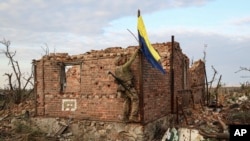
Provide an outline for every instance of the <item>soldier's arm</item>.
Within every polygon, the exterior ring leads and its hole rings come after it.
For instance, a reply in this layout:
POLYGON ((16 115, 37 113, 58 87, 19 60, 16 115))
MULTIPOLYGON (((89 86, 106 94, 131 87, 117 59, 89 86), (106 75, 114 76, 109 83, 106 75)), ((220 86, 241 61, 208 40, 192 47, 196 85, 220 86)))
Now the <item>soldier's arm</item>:
POLYGON ((123 69, 129 68, 135 59, 139 51, 139 49, 136 49, 135 53, 130 57, 129 61, 128 61, 123 65, 123 69))

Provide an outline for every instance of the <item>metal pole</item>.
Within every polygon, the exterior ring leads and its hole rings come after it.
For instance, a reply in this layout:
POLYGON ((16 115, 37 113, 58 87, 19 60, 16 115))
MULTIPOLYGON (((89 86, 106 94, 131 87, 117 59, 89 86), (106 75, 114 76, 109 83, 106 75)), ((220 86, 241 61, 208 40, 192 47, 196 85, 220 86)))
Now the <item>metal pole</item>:
POLYGON ((177 113, 176 118, 176 123, 179 124, 179 110, 178 105, 179 103, 178 102, 179 98, 177 96, 176 98, 176 112, 177 110, 176 115, 177 113))
MULTIPOLYGON (((144 104, 143 100, 144 100, 143 94, 144 96, 143 91, 143 56, 141 51, 139 54, 139 107, 140 115, 141 119, 140 120, 142 124, 145 122, 144 119, 144 104)), ((138 8, 138 12, 137 15, 139 18, 140 14, 140 10, 138 8)), ((140 38, 139 41, 139 48, 141 48, 140 38)), ((138 34, 139 36, 139 33, 138 34)))

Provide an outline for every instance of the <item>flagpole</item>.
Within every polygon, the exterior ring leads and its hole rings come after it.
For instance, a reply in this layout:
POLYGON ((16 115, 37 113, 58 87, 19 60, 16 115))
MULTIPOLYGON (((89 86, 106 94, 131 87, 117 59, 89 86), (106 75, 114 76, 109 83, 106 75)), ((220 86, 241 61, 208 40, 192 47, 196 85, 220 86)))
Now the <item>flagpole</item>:
MULTIPOLYGON (((144 100, 143 94, 144 96, 143 91, 143 56, 141 51, 139 53, 139 92, 140 90, 139 97, 139 105, 140 109, 139 107, 140 111, 139 109, 140 113, 140 117, 141 117, 140 119, 142 124, 144 124, 144 104, 143 100, 144 100)), ((139 34, 139 30, 138 32, 139 48, 141 49, 141 44, 139 34)), ((138 8, 137 18, 141 17, 140 16, 140 11, 138 8)))
POLYGON ((171 113, 174 114, 174 108, 175 110, 174 105, 175 105, 174 103, 175 101, 174 100, 175 98, 174 93, 175 95, 174 90, 174 86, 175 88, 174 83, 174 37, 172 34, 171 41, 171 47, 172 45, 171 49, 171 53, 170 64, 170 83, 171 99, 171 113))

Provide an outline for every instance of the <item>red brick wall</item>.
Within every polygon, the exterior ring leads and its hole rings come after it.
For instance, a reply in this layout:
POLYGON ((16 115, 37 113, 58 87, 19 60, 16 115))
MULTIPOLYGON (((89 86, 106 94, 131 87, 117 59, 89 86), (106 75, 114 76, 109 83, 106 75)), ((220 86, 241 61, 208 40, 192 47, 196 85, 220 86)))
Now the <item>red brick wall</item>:
POLYGON ((157 119, 166 115, 170 112, 170 95, 169 74, 169 67, 168 69, 169 55, 170 55, 167 49, 167 47, 165 43, 161 44, 153 44, 154 48, 158 51, 161 57, 161 62, 164 69, 166 69, 167 73, 163 74, 158 70, 157 69, 152 67, 152 65, 148 63, 146 59, 143 56, 143 77, 142 75, 143 81, 143 103, 144 109, 143 107, 144 115, 144 122, 146 123, 157 119))
MULTIPOLYGON (((54 117, 71 117, 84 119, 112 121, 120 121, 123 115, 123 103, 124 99, 117 96, 117 85, 114 81, 113 77, 107 73, 109 71, 114 72, 115 68, 115 58, 121 54, 127 55, 129 56, 133 53, 135 48, 122 49, 120 48, 113 48, 104 50, 88 52, 84 54, 76 56, 70 56, 66 54, 50 54, 49 56, 45 56, 41 59, 36 62, 36 77, 37 83, 36 87, 37 93, 37 114, 42 116, 43 115, 54 117), (75 87, 74 83, 76 82, 75 78, 67 78, 67 85, 66 90, 62 93, 60 93, 60 74, 61 68, 59 64, 61 62, 68 63, 77 62, 81 62, 81 65, 76 66, 81 68, 79 72, 77 70, 76 73, 81 77, 80 83, 80 87, 75 87), (77 107, 75 111, 63 111, 62 108, 63 103, 62 102, 63 99, 76 99, 76 103, 77 107)), ((137 70, 135 66, 138 66, 138 57, 133 65, 132 69, 136 76, 137 70)), ((72 76, 72 70, 76 69, 72 67, 70 76, 72 76)))
MULTIPOLYGON (((174 52, 174 61, 173 65, 174 73, 174 95, 175 93, 174 102, 174 113, 176 113, 176 96, 178 96, 181 103, 181 106, 185 107, 189 106, 191 95, 191 91, 189 79, 190 81, 189 67, 189 58, 183 53, 179 43, 177 42, 175 42, 174 47, 175 45, 174 52)), ((171 44, 169 42, 168 44, 169 48, 171 48, 171 44)))
POLYGON ((143 107, 144 113, 144 122, 147 122, 152 121, 161 117, 168 114, 170 110, 170 92, 168 80, 168 74, 163 74, 158 70, 154 68, 144 59, 143 64, 143 101, 144 109, 143 107))
POLYGON ((194 102, 197 103, 199 103, 201 99, 202 101, 205 94, 205 71, 204 62, 201 60, 197 60, 199 61, 194 62, 194 65, 193 63, 189 70, 191 76, 190 79, 190 83, 192 90, 194 98, 194 102))
MULTIPOLYGON (((103 50, 87 52, 83 54, 70 56, 64 53, 59 53, 47 55, 36 61, 36 73, 37 109, 37 115, 55 117, 69 117, 92 120, 115 121, 121 121, 123 114, 123 107, 124 99, 117 95, 117 85, 114 81, 113 77, 107 73, 108 71, 115 72, 115 58, 121 54, 129 56, 134 53, 136 47, 129 47, 125 49, 116 47, 103 50), (66 90, 62 93, 60 93, 60 76, 61 68, 59 64, 60 62, 69 63, 76 62, 80 63, 77 67, 81 70, 72 71, 76 68, 73 68, 70 74, 73 78, 67 78, 67 85, 66 90), (71 106, 77 105, 74 110, 70 111, 63 110, 63 106, 71 106), (71 102, 61 103, 66 99, 74 101, 77 103, 71 102), (74 78, 78 76, 80 77, 80 82, 78 83, 79 78, 74 78), (76 85, 80 85, 80 87, 76 87, 76 85)), ((170 65, 171 43, 163 43, 159 44, 152 44, 160 54, 163 67, 167 72, 165 75, 150 65, 145 58, 142 58, 142 75, 140 72, 140 64, 141 60, 138 55, 131 68, 135 78, 135 85, 140 98, 140 118, 146 123, 160 118, 170 113, 171 106, 170 87, 170 65), (139 79, 141 75, 143 79, 139 79), (142 85, 142 91, 140 91, 141 87, 142 85)), ((182 53, 179 43, 175 42, 174 64, 175 88, 174 97, 176 97, 179 91, 184 89, 183 86, 183 60, 186 60, 189 65, 189 61, 185 54, 182 53)), ((187 82, 186 90, 190 87, 188 80, 187 82)), ((187 71, 187 78, 191 77, 187 71)))
MULTIPOLYGON (((158 51, 161 57, 162 66, 167 72, 164 76, 161 72, 154 68, 144 59, 143 64, 143 101, 144 107, 143 112, 144 110, 144 122, 149 122, 155 120, 168 114, 171 112, 171 100, 170 77, 171 79, 170 68, 172 43, 168 42, 168 43, 157 44, 153 44, 154 48, 158 51)), ((181 96, 183 104, 189 105, 190 96, 191 92, 190 84, 189 79, 190 81, 189 66, 189 60, 187 56, 183 53, 178 42, 174 42, 174 59, 173 63, 174 75, 174 102, 173 100, 174 108, 174 112, 176 112, 176 96, 181 96), (186 64, 186 68, 184 69, 184 64, 186 64), (186 79, 185 86, 184 83, 184 79, 186 79), (186 73, 184 78, 184 71, 186 73)))

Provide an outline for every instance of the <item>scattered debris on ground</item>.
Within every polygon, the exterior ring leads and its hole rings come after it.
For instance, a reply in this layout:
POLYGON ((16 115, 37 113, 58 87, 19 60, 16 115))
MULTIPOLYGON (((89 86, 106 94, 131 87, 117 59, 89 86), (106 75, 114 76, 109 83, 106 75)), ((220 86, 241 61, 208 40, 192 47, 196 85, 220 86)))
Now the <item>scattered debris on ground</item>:
MULTIPOLYGON (((212 103, 207 106, 200 104, 196 104, 192 106, 185 108, 184 111, 179 111, 177 124, 173 128, 169 128, 166 132, 161 141, 177 141, 182 139, 188 136, 189 139, 197 137, 197 132, 191 132, 197 130, 199 134, 206 140, 219 140, 223 139, 225 140, 229 140, 229 129, 228 125, 246 124, 250 124, 250 100, 249 102, 250 95, 247 93, 234 93, 231 95, 220 95, 220 99, 217 104, 212 103), (191 134, 183 133, 183 129, 191 134)), ((193 140, 198 141, 202 138, 200 136, 199 138, 193 140)))
MULTIPOLYGON (((168 128, 168 129, 160 134, 163 134, 161 140, 164 141, 192 140, 197 141, 199 140, 214 141, 222 139, 227 140, 229 139, 229 129, 228 125, 239 124, 250 124, 250 95, 247 93, 240 93, 235 93, 226 95, 220 94, 219 100, 217 105, 213 103, 207 106, 201 103, 192 105, 191 103, 189 107, 182 108, 178 107, 184 110, 179 110, 178 119, 173 126, 168 128)), ((35 111, 34 100, 27 100, 17 105, 15 104, 9 104, 1 100, 0 121, 0 140, 4 140, 9 141, 14 140, 19 141, 30 141, 28 140, 41 141, 46 140, 50 141, 54 141, 58 140, 63 141, 69 141, 74 140, 74 136, 69 127, 70 127, 73 119, 69 119, 68 121, 63 121, 59 119, 56 121, 57 126, 53 131, 43 132, 37 128, 33 128, 37 126, 32 123, 30 119, 34 115, 35 111)))

